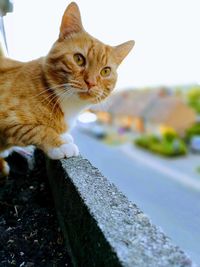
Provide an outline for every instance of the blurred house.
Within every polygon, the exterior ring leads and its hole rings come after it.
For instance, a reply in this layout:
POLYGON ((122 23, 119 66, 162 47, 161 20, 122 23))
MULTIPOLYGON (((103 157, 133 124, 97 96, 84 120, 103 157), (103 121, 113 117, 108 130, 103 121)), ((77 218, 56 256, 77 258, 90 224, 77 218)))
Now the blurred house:
POLYGON ((184 102, 182 98, 175 96, 169 91, 164 88, 160 88, 159 90, 131 90, 123 91, 113 95, 104 105, 97 105, 91 110, 97 114, 99 121, 104 123, 111 124, 117 127, 129 129, 139 133, 147 132, 156 134, 160 134, 167 129, 172 129, 180 134, 184 134, 185 130, 191 126, 196 121, 196 113, 184 102))
POLYGON ((158 134, 162 134, 166 129, 171 129, 175 130, 178 134, 183 135, 185 132, 185 130, 194 124, 196 120, 196 115, 193 109, 183 102, 180 98, 173 96, 166 96, 161 98, 157 101, 155 101, 153 105, 146 108, 145 113, 144 111, 143 116, 144 125, 146 132, 158 134))
POLYGON ((158 93, 157 92, 149 91, 144 90, 146 91, 127 91, 120 95, 118 95, 118 99, 112 102, 112 104, 109 109, 108 111, 109 111, 113 118, 113 123, 114 125, 130 129, 137 132, 144 132, 144 126, 143 122, 142 115, 146 107, 152 103, 158 97, 158 93))
POLYGON ((104 106, 98 105, 92 109, 96 113, 98 117, 101 122, 111 123, 115 126, 133 130, 137 132, 143 132, 145 131, 143 118, 143 114, 146 108, 152 105, 158 99, 167 93, 163 90, 126 90, 128 91, 123 91, 113 95, 107 102, 104 106))
POLYGON ((108 110, 108 106, 104 104, 97 104, 91 107, 89 111, 90 111, 96 114, 99 122, 106 124, 112 124, 112 116, 108 110))

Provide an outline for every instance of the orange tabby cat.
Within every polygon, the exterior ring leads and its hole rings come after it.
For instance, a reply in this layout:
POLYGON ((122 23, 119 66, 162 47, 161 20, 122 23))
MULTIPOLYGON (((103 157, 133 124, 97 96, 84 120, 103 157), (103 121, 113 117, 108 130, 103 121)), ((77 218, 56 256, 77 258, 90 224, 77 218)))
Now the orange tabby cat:
POLYGON ((40 58, 31 62, 23 63, 6 58, 1 55, 0 60, 0 171, 1 174, 6 175, 9 173, 9 167, 3 158, 7 157, 12 150, 14 146, 23 146, 34 145, 43 150, 51 159, 60 159, 66 157, 78 156, 78 147, 73 143, 73 137, 68 133, 73 124, 75 119, 80 112, 92 104, 100 102, 108 96, 114 88, 117 78, 116 68, 132 49, 134 42, 130 41, 115 47, 106 45, 89 35, 83 28, 78 7, 75 3, 71 3, 67 8, 63 16, 60 31, 59 37, 46 57, 40 58))

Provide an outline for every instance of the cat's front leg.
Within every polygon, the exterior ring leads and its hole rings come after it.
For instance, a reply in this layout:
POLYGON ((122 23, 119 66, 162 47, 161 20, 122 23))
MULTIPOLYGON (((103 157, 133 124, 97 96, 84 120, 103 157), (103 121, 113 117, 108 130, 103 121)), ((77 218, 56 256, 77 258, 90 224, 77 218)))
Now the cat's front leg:
POLYGON ((22 146, 34 145, 44 151, 46 155, 52 159, 59 159, 66 158, 79 155, 78 147, 73 143, 73 139, 71 135, 67 133, 61 134, 57 133, 53 128, 43 125, 16 125, 16 126, 8 128, 6 133, 8 137, 7 139, 8 143, 13 145, 22 146))

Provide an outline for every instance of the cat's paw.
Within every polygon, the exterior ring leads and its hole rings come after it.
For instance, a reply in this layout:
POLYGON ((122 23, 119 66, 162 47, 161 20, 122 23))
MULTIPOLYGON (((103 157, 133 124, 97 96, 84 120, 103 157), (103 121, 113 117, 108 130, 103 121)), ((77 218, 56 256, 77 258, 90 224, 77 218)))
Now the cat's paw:
POLYGON ((9 175, 10 169, 9 165, 8 164, 5 160, 1 159, 0 160, 0 178, 4 177, 9 175))
POLYGON ((64 153, 65 157, 70 158, 68 157, 78 156, 79 154, 79 150, 77 145, 73 143, 69 143, 71 144, 65 144, 61 145, 61 149, 64 153))
POLYGON ((66 143, 74 143, 74 140, 71 134, 67 133, 62 134, 60 136, 62 141, 66 143))
POLYGON ((70 144, 64 144, 59 147, 50 149, 47 154, 49 157, 49 158, 57 160, 55 159, 58 159, 67 158, 75 156, 78 156, 79 154, 79 150, 77 146, 73 143, 68 143, 70 144))
POLYGON ((12 152, 11 149, 7 149, 9 150, 5 150, 1 152, 0 151, 0 156, 1 158, 5 158, 9 156, 11 153, 12 152))

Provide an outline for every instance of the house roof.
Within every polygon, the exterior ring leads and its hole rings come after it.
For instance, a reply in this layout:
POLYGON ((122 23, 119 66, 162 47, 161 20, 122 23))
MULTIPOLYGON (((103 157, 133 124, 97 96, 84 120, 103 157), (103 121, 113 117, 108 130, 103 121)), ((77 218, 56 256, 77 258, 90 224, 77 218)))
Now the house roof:
POLYGON ((145 111, 144 109, 143 116, 144 120, 158 123, 163 122, 165 122, 169 117, 176 109, 184 106, 184 108, 188 109, 189 112, 191 112, 191 110, 180 98, 173 96, 166 96, 159 99, 159 100, 154 102, 154 103, 151 107, 147 107, 145 111))
POLYGON ((109 112, 112 114, 117 115, 118 115, 141 116, 147 107, 151 105, 154 101, 160 97, 160 91, 158 90, 129 90, 121 92, 115 94, 106 101, 105 104, 100 104, 93 108, 92 109, 97 111, 102 110, 109 112))

